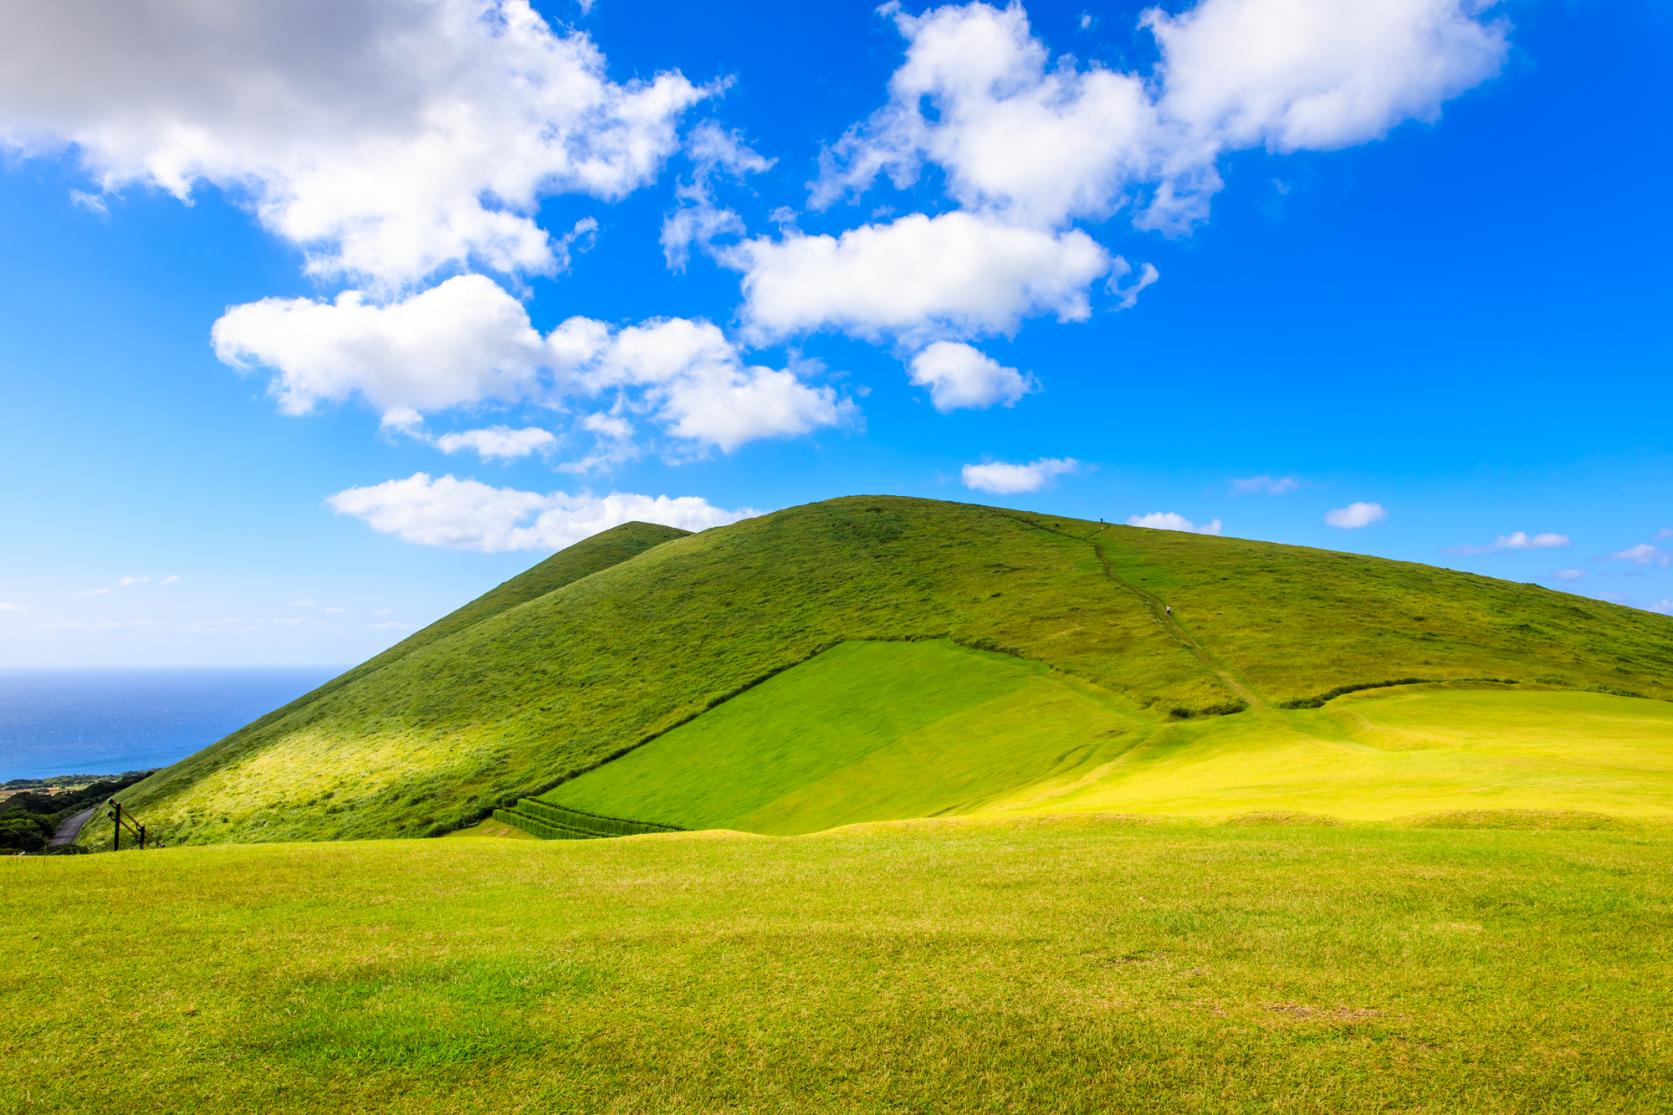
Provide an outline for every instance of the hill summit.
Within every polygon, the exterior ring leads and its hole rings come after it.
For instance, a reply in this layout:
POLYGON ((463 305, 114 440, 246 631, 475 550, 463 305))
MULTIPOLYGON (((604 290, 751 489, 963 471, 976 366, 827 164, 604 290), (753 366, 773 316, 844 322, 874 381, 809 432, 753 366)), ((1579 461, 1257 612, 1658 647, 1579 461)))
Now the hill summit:
POLYGON ((1244 809, 1311 809, 1343 816, 1392 816, 1438 809, 1550 808, 1673 813, 1673 619, 1525 585, 1407 563, 1267 543, 1158 531, 970 505, 891 497, 853 497, 806 505, 696 534, 635 522, 564 550, 373 659, 135 787, 125 803, 178 843, 437 835, 506 808, 544 835, 713 827, 793 833, 864 820, 1047 809, 1222 814, 1244 809))

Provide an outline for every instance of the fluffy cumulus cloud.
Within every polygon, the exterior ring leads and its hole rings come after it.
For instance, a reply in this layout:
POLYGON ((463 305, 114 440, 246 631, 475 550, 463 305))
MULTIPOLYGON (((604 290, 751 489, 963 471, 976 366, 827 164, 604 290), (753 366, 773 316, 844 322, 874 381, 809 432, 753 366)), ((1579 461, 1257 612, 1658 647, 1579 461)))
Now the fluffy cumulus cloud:
POLYGON ((1079 462, 1072 458, 1045 458, 1022 464, 995 462, 965 465, 962 470, 962 479, 965 486, 973 490, 999 494, 1013 494, 1037 491, 1057 477, 1074 473, 1080 469, 1079 462))
POLYGON ((509 460, 549 451, 556 445, 558 439, 550 431, 538 427, 512 428, 505 426, 496 426, 443 434, 435 439, 435 445, 445 453, 451 454, 466 450, 471 451, 486 459, 509 460))
MULTIPOLYGON (((849 421, 855 408, 828 386, 810 386, 793 370, 748 365, 722 331, 712 323, 680 318, 658 319, 616 330, 593 319, 577 318, 564 322, 553 334, 550 343, 565 382, 586 393, 637 392, 637 408, 654 415, 674 436, 729 451, 758 438, 796 436, 849 421)), ((607 428, 598 431, 608 436, 615 431, 607 428)))
POLYGON ((268 367, 274 374, 272 389, 282 411, 303 414, 322 402, 340 402, 357 393, 382 413, 397 412, 397 424, 410 412, 428 412, 484 401, 513 402, 533 393, 548 350, 521 303, 486 276, 465 274, 406 298, 379 305, 351 290, 330 301, 271 298, 230 308, 214 325, 210 334, 217 357, 236 368, 268 367))
POLYGON ((1038 386, 1033 379, 1014 368, 1004 366, 969 345, 957 342, 939 341, 928 346, 913 358, 910 365, 911 382, 929 389, 933 406, 942 412, 962 408, 985 408, 1000 404, 1010 406, 1038 386))
POLYGON ((1206 200, 1220 185, 1215 163, 1226 152, 1264 145, 1278 151, 1335 148, 1374 139, 1406 119, 1433 119, 1445 101, 1496 73, 1506 54, 1506 26, 1485 15, 1487 0, 1203 0, 1175 16, 1151 8, 1140 21, 1155 37, 1160 60, 1148 76, 1052 56, 1032 33, 1022 6, 949 5, 915 16, 887 7, 907 44, 905 59, 890 80, 888 102, 829 151, 812 196, 817 206, 866 189, 881 175, 903 188, 917 179, 925 162, 942 169, 952 197, 966 207, 1045 227, 1105 215, 1133 202, 1143 225, 1181 227, 1205 216, 1206 200))
POLYGON ((412 543, 486 552, 557 549, 629 521, 648 521, 695 531, 737 521, 755 512, 719 508, 700 498, 613 493, 602 496, 557 491, 544 493, 492 486, 447 475, 436 477, 421 472, 407 478, 342 491, 328 498, 328 505, 338 513, 362 519, 374 529, 412 543))
POLYGON ((1360 0, 1346 5, 1330 0, 1206 0, 1173 17, 1153 8, 1143 17, 1162 50, 1160 111, 1167 120, 1222 149, 1263 145, 1282 151, 1338 148, 1375 139, 1406 119, 1434 119, 1444 102, 1497 73, 1507 53, 1505 22, 1482 18, 1492 0, 1360 0))
MULTIPOLYGON (((673 438, 729 451, 753 439, 797 435, 844 422, 854 410, 829 387, 809 385, 795 370, 750 365, 720 329, 709 322, 665 318, 619 329, 595 319, 571 318, 544 337, 532 326, 524 306, 487 276, 456 276, 428 290, 379 306, 350 291, 333 300, 269 299, 229 309, 211 330, 216 353, 224 361, 241 369, 271 369, 272 389, 281 409, 292 414, 359 395, 384 415, 385 426, 416 433, 426 413, 479 404, 545 402, 615 393, 628 409, 650 416, 673 438)), ((540 431, 497 429, 446 435, 436 443, 447 452, 469 447, 486 456, 508 457, 549 446, 555 438, 540 431)), ((626 418, 583 429, 619 441, 626 418)))
POLYGON ((768 338, 829 328, 864 337, 935 334, 980 335, 1012 332, 1023 317, 1047 312, 1062 321, 1080 321, 1090 316, 1090 284, 1110 272, 1116 260, 1081 230, 1057 232, 1026 227, 988 216, 958 211, 931 217, 917 213, 888 223, 860 226, 836 236, 802 234, 747 240, 725 253, 725 261, 743 272, 744 319, 751 334, 768 338))
POLYGON ((1550 532, 1531 534, 1521 531, 1516 531, 1509 534, 1498 536, 1491 544, 1455 546, 1447 552, 1459 554, 1484 554, 1508 551, 1561 548, 1571 545, 1571 540, 1567 535, 1550 532))
POLYGON ((1172 511, 1168 512, 1155 512, 1131 516, 1128 520, 1129 525, 1150 529, 1167 530, 1210 535, 1221 534, 1222 522, 1217 518, 1201 524, 1195 523, 1184 516, 1172 511))
POLYGON ((867 187, 881 174, 903 187, 916 179, 925 160, 944 169, 950 194, 964 206, 999 212, 1014 220, 1050 225, 1075 215, 1105 215, 1125 182, 1144 175, 1159 124, 1141 78, 1100 68, 1084 70, 1052 65, 1047 49, 1033 37, 1021 5, 998 8, 979 3, 936 8, 916 17, 895 10, 895 24, 907 41, 906 59, 890 80, 888 105, 847 135, 827 155, 812 198, 818 206, 867 187))
POLYGON ((540 197, 566 191, 614 199, 649 181, 676 146, 679 115, 707 93, 676 72, 621 84, 608 78, 605 58, 584 33, 552 29, 524 0, 297 0, 283 4, 203 4, 198 0, 151 0, 101 6, 96 19, 77 4, 28 4, 12 12, 0 44, 0 141, 31 153, 71 147, 102 190, 153 186, 187 200, 206 183, 246 200, 266 228, 302 248, 314 273, 361 275, 386 286, 412 282, 442 267, 473 261, 501 271, 551 271, 561 264, 561 249, 533 219, 540 197))
POLYGON ((1365 527, 1386 518, 1386 510, 1380 503, 1368 502, 1354 502, 1344 507, 1328 511, 1324 517, 1325 522, 1330 526, 1342 529, 1356 529, 1365 527))

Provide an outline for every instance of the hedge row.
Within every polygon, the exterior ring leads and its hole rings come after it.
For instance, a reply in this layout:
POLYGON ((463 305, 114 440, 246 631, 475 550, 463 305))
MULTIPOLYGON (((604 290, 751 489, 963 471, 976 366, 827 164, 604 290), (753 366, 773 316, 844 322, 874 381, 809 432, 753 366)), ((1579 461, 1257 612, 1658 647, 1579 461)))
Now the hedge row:
POLYGON ((630 820, 625 817, 611 817, 605 814, 594 814, 570 805, 559 805, 531 796, 517 802, 517 809, 568 827, 602 835, 640 835, 649 832, 685 832, 679 825, 665 825, 653 820, 630 820))
POLYGON ((607 837, 679 831, 677 827, 657 823, 631 820, 596 814, 532 798, 523 798, 515 808, 519 811, 552 824, 601 837, 607 837))
POLYGON ((593 834, 582 832, 551 824, 513 808, 511 809, 496 809, 493 815, 495 819, 543 839, 594 839, 593 834))

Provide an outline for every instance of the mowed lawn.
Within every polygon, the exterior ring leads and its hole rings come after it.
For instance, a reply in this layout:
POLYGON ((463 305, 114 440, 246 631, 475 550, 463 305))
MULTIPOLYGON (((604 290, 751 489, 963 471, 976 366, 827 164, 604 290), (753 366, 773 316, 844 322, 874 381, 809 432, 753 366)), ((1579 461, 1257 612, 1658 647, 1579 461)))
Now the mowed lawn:
POLYGON ((1591 831, 1203 825, 1063 817, 1013 821, 934 821, 865 827, 787 839, 695 833, 576 843, 481 839, 192 848, 63 859, 0 859, 7 916, 0 930, 0 1106, 6 1111, 359 1109, 376 1111, 551 1110, 1551 1110, 1667 1111, 1673 1100, 1673 831, 1643 824, 1591 831))

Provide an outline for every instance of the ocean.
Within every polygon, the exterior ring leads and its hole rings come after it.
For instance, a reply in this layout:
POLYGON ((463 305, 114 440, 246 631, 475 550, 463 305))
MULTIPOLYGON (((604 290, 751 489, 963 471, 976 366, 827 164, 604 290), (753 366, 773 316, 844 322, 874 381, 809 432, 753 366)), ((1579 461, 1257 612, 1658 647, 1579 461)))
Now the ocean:
POLYGON ((105 774, 165 766, 183 758, 342 672, 338 667, 274 669, 112 670, 0 670, 0 780, 86 773, 105 774))

